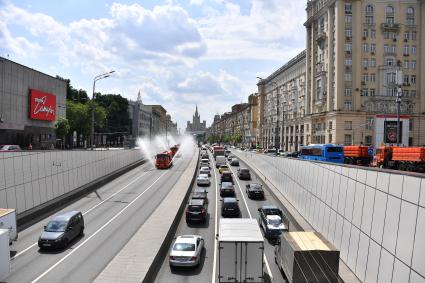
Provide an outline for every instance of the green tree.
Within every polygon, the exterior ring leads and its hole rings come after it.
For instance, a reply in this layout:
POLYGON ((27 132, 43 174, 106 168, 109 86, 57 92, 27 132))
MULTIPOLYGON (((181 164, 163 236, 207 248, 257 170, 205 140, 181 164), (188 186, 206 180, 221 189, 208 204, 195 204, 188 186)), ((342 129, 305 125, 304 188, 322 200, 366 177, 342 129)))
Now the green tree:
POLYGON ((62 138, 62 146, 64 146, 65 142, 66 135, 69 133, 70 129, 70 125, 67 119, 62 117, 60 117, 55 124, 55 128, 56 136, 62 138))
POLYGON ((59 76, 56 76, 56 78, 63 80, 66 82, 66 98, 67 100, 71 100, 75 102, 86 103, 89 101, 89 98, 86 91, 82 89, 76 90, 71 84, 71 83, 70 79, 65 79, 59 76))

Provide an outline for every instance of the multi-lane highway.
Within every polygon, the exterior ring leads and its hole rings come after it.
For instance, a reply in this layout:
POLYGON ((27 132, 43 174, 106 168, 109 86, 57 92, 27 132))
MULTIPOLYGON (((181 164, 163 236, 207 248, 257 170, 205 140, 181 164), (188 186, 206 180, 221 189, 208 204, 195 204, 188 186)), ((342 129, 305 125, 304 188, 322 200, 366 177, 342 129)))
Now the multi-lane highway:
MULTIPOLYGON (((219 175, 213 163, 211 163, 212 170, 211 179, 211 185, 207 188, 208 192, 209 204, 208 210, 209 216, 209 221, 203 225, 195 225, 188 226, 183 215, 176 232, 175 236, 187 234, 192 234, 201 235, 205 240, 205 246, 204 255, 200 265, 195 268, 176 268, 170 269, 167 256, 164 260, 155 282, 218 282, 218 256, 215 236, 218 232, 218 222, 221 217, 221 205, 219 193, 219 175)), ((251 217, 257 219, 258 217, 258 208, 264 204, 273 204, 279 207, 286 213, 288 212, 282 205, 270 192, 264 185, 265 193, 265 200, 252 200, 247 197, 245 190, 246 184, 254 182, 262 183, 252 171, 251 173, 252 181, 242 181, 237 178, 237 167, 229 166, 235 177, 235 186, 236 196, 239 201, 242 217, 247 218, 251 217)), ((285 282, 284 278, 274 261, 274 245, 265 239, 265 282, 285 282)), ((290 231, 298 230, 299 226, 295 223, 290 223, 290 231)), ((240 161, 240 167, 246 167, 246 164, 240 161)), ((209 160, 213 160, 212 155, 209 160)), ((197 187, 195 183, 193 189, 197 187)))
POLYGON ((73 241, 66 250, 48 252, 39 250, 37 240, 43 228, 51 217, 48 217, 20 232, 18 241, 11 246, 12 262, 12 271, 6 282, 91 282, 128 241, 156 208, 177 181, 184 170, 188 166, 193 154, 193 150, 180 158, 176 158, 174 166, 168 170, 156 170, 149 162, 130 171, 83 198, 73 203, 55 214, 65 211, 78 210, 83 213, 85 222, 85 235, 73 241))

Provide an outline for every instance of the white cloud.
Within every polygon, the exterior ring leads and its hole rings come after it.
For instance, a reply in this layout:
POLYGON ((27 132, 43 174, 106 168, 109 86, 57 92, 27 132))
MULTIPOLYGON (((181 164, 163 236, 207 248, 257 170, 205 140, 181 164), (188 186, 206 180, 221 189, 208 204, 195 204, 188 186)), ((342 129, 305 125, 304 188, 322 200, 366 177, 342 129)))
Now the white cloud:
POLYGON ((190 0, 190 5, 202 5, 204 2, 204 0, 190 0))

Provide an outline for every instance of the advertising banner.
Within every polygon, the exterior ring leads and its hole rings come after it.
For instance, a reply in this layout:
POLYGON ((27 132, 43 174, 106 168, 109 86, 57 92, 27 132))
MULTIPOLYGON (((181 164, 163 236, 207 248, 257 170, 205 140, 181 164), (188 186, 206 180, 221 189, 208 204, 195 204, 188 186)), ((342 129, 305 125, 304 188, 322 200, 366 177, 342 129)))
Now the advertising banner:
POLYGON ((52 94, 33 89, 30 89, 29 100, 30 100, 29 104, 29 108, 30 114, 29 112, 30 119, 39 120, 50 121, 54 121, 56 117, 56 96, 52 94))
MULTIPOLYGON (((397 121, 385 121, 384 124, 384 142, 393 144, 397 143, 397 121)), ((399 140, 401 143, 402 137, 402 124, 400 121, 399 134, 399 140)))

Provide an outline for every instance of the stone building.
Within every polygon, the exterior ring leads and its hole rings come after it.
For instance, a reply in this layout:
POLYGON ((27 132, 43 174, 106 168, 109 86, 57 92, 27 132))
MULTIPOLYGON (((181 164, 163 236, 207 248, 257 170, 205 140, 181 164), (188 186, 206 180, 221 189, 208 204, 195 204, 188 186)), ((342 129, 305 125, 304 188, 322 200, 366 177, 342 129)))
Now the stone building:
POLYGON ((204 119, 202 123, 201 124, 200 118, 200 114, 199 116, 197 105, 196 108, 194 116, 193 114, 192 122, 188 121, 187 122, 186 133, 191 134, 205 134, 207 128, 206 127, 206 122, 204 119))
POLYGON ((373 1, 313 0, 307 2, 307 20, 305 24, 307 31, 307 96, 306 105, 310 114, 308 124, 311 130, 311 143, 363 144, 378 146, 383 143, 395 144, 390 134, 391 127, 397 127, 397 100, 400 101, 401 115, 400 136, 402 145, 425 145, 425 90, 423 84, 425 80, 425 56, 420 52, 425 43, 425 1, 373 1))

